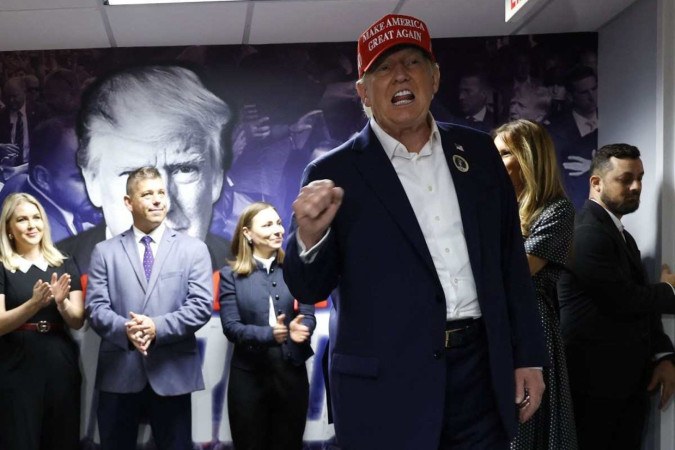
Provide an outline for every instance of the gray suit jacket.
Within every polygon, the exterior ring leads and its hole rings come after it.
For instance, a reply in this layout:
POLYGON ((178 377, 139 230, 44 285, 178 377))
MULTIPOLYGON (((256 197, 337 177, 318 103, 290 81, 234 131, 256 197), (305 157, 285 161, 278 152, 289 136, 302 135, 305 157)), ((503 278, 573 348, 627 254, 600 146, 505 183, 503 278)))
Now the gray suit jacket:
POLYGON ((96 386, 99 390, 116 393, 140 392, 148 382, 156 394, 167 396, 180 395, 204 388, 195 332, 209 320, 212 308, 213 290, 211 263, 206 245, 199 240, 166 227, 158 247, 150 281, 146 280, 132 229, 96 245, 91 256, 86 297, 86 311, 91 326, 102 339, 99 351, 96 386), (127 338, 125 325, 131 311, 151 317, 156 327, 156 338, 149 348, 146 358, 131 346, 127 338))

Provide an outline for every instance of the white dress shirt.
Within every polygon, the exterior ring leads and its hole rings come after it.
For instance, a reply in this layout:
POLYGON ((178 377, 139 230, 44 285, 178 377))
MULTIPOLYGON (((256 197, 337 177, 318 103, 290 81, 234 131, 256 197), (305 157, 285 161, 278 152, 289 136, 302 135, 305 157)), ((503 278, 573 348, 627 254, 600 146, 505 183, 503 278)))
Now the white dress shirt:
MULTIPOLYGON (((456 191, 442 147, 440 135, 436 123, 430 115, 432 131, 429 140, 419 153, 408 152, 405 146, 389 135, 371 118, 370 125, 390 160, 408 197, 426 242, 443 289, 446 302, 446 320, 452 320, 481 317, 481 312, 477 297, 477 291, 470 263, 456 191)), ((330 229, 318 244, 307 250, 299 237, 300 257, 305 263, 311 263, 319 249, 330 232, 330 229)))
MULTIPOLYGON (((156 256, 158 247, 167 225, 163 221, 161 224, 148 234, 152 239, 150 247, 154 258, 156 256)), ((144 257, 145 249, 145 245, 140 241, 146 234, 140 230, 134 225, 132 228, 133 230, 141 264, 142 266, 144 257)))

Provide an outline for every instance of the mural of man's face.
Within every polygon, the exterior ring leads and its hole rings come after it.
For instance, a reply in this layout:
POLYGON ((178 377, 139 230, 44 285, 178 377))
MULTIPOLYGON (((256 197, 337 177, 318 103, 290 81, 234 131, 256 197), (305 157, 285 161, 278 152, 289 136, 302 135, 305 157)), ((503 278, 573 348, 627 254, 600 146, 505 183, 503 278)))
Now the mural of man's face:
POLYGON ((114 236, 131 227, 132 218, 123 201, 126 190, 126 181, 129 173, 135 169, 144 166, 156 166, 166 183, 170 202, 167 224, 177 230, 201 239, 206 237, 212 217, 212 206, 219 198, 223 180, 223 171, 214 165, 211 151, 205 139, 200 143, 178 139, 162 144, 129 139, 125 137, 124 130, 116 134, 93 135, 88 148, 93 159, 87 168, 83 169, 87 190, 93 204, 102 208, 106 224, 114 236))

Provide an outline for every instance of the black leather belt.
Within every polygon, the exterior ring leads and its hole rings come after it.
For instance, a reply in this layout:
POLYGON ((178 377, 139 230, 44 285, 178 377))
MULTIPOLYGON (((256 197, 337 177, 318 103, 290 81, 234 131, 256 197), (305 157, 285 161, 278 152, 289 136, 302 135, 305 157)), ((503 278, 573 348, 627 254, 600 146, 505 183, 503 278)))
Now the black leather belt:
POLYGON ((445 339, 445 348, 447 349, 465 346, 474 341, 481 335, 483 326, 483 321, 480 317, 476 319, 463 319, 450 321, 446 322, 445 339))

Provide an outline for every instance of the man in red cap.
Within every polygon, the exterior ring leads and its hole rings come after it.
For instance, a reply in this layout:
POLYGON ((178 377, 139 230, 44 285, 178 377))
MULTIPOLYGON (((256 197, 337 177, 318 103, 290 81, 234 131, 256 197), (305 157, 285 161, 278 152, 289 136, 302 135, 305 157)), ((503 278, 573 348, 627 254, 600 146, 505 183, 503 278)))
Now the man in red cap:
POLYGON ((428 109, 439 86, 440 72, 433 55, 428 29, 422 20, 407 16, 387 15, 368 28, 358 40, 359 79, 356 87, 370 121, 360 134, 307 166, 302 189, 293 206, 296 226, 288 245, 283 276, 298 300, 311 303, 326 298, 336 286, 341 292, 331 319, 329 377, 337 441, 343 449, 507 449, 519 420, 528 420, 538 407, 544 387, 540 368, 545 362, 545 350, 521 236, 517 207, 512 186, 490 137, 474 130, 435 122, 428 109))

